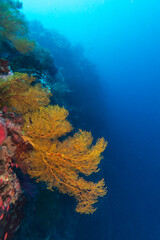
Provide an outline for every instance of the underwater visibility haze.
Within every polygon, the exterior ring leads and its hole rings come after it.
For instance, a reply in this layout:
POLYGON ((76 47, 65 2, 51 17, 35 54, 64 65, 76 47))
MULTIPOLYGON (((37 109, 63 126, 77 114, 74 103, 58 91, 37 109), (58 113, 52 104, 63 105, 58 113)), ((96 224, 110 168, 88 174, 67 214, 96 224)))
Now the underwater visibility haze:
POLYGON ((0 0, 0 239, 9 240, 131 240, 160 240, 160 234, 160 132, 160 0, 45 0, 25 0, 21 1, 7 0, 0 0))

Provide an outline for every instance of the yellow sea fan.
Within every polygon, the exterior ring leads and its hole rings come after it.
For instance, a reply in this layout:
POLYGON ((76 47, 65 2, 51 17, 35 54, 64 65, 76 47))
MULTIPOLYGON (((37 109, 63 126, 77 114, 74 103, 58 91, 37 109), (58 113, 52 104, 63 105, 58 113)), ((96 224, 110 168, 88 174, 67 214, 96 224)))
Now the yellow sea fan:
POLYGON ((93 143, 93 138, 90 132, 79 130, 79 132, 74 134, 74 136, 67 139, 58 145, 58 152, 60 152, 62 156, 64 156, 67 162, 72 163, 72 164, 75 168, 86 175, 90 175, 93 171, 94 172, 98 171, 97 167, 100 162, 102 158, 101 154, 105 149, 107 145, 107 142, 102 138, 97 140, 96 144, 91 147, 92 141, 93 143))
POLYGON ((11 98, 9 103, 14 107, 15 111, 23 114, 30 111, 34 111, 38 109, 37 108, 48 105, 50 101, 49 98, 50 94, 51 95, 47 90, 42 88, 39 84, 38 84, 33 87, 31 87, 25 92, 21 92, 17 94, 11 98))
POLYGON ((19 52, 23 54, 26 54, 34 50, 35 46, 35 42, 28 39, 28 38, 20 36, 22 37, 20 37, 14 36, 12 39, 10 36, 10 39, 13 45, 16 49, 19 52))
POLYGON ((68 194, 76 199, 77 203, 76 211, 78 212, 87 214, 92 213, 96 210, 93 205, 97 202, 98 198, 104 196, 106 193, 106 188, 103 179, 96 183, 82 178, 98 171, 98 165, 102 157, 101 153, 105 150, 107 143, 103 138, 98 139, 94 146, 93 144, 93 138, 90 132, 80 130, 72 136, 62 141, 57 140, 71 131, 72 127, 67 119, 68 111, 64 108, 57 105, 53 106, 48 106, 50 93, 47 89, 43 89, 39 83, 34 86, 30 85, 35 79, 25 74, 16 73, 16 74, 8 78, 7 81, 3 78, 0 82, 0 99, 1 107, 7 105, 8 107, 16 112, 21 113, 24 119, 23 130, 24 135, 20 136, 24 139, 17 148, 16 155, 19 161, 22 162, 22 168, 32 177, 36 178, 36 181, 44 181, 46 184, 48 189, 52 189, 56 188, 64 194, 68 194), (24 142, 29 144, 24 144, 24 142))
POLYGON ((35 78, 26 74, 19 73, 15 73, 14 75, 7 78, 7 81, 3 79, 1 79, 0 85, 0 89, 1 93, 0 96, 0 103, 1 107, 5 106, 9 107, 12 111, 23 114, 29 111, 33 111, 37 109, 39 107, 48 105, 50 101, 49 98, 52 94, 47 90, 49 89, 44 89, 40 84, 36 84, 35 86, 30 85, 34 80, 35 82, 35 78))
POLYGON ((43 139, 34 137, 28 142, 33 143, 34 150, 30 152, 26 158, 27 165, 29 166, 28 173, 31 177, 35 177, 37 181, 44 181, 47 185, 50 190, 56 188, 64 194, 68 194, 76 198, 78 204, 75 211, 82 213, 92 213, 96 210, 92 205, 97 202, 98 198, 106 194, 106 189, 104 185, 104 180, 99 181, 98 183, 94 183, 90 181, 87 181, 81 177, 79 177, 79 172, 89 176, 93 172, 97 172, 97 166, 102 158, 101 155, 105 148, 107 143, 105 142, 103 138, 99 139, 95 145, 91 146, 93 139, 91 133, 81 130, 72 137, 70 137, 62 142, 55 140, 43 139))
POLYGON ((32 113, 27 113, 24 117, 25 123, 23 129, 23 130, 28 137, 34 138, 36 137, 45 139, 58 138, 64 135, 72 130, 72 126, 71 125, 66 119, 68 115, 68 111, 64 108, 62 106, 62 108, 57 105, 53 106, 41 107, 39 109, 32 113))
POLYGON ((26 54, 34 49, 35 45, 35 43, 28 38, 28 28, 27 23, 24 16, 20 10, 19 9, 18 4, 20 4, 19 1, 11 1, 1 0, 0 3, 0 35, 2 39, 4 39, 10 42, 17 50, 18 51, 23 54, 26 54))

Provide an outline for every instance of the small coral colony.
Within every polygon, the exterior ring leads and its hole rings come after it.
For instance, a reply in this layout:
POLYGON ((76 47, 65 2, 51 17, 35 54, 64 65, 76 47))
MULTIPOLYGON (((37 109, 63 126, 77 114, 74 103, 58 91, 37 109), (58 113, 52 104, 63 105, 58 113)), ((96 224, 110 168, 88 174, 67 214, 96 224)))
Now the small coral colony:
MULTIPOLYGON (((2 58, 0 61, 0 225, 10 213, 10 218, 8 217, 7 223, 13 222, 12 217, 12 210, 14 205, 21 202, 23 192, 21 188, 21 184, 16 173, 17 169, 22 174, 26 174, 33 178, 38 182, 44 182, 47 188, 51 190, 57 189, 62 193, 75 197, 77 203, 76 208, 76 212, 88 214, 92 213, 96 210, 93 205, 98 199, 106 194, 106 187, 103 179, 95 183, 87 180, 87 176, 98 171, 98 165, 102 158, 101 154, 105 149, 107 144, 104 138, 100 138, 93 146, 93 138, 90 132, 80 130, 72 135, 73 127, 67 119, 68 111, 63 107, 56 105, 52 105, 50 101, 51 94, 50 90, 37 83, 36 78, 25 73, 11 73, 8 61, 2 58)), ((1 31, 1 35, 23 54, 25 54, 33 49, 33 43, 25 38, 25 31, 24 24, 18 13, 19 6, 14 5, 15 1, 2 1, 1 5, 4 9, 3 14, 9 14, 13 21, 6 22, 0 16, 1 31), (16 31, 20 31, 17 38, 15 38, 16 31), (13 13, 15 9, 17 16, 13 13), (21 27, 17 29, 18 23, 21 27)), ((7 239, 8 233, 4 231, 3 239, 7 239)), ((12 223, 10 230, 15 231, 12 223)), ((7 228, 4 222, 3 228, 7 228)))

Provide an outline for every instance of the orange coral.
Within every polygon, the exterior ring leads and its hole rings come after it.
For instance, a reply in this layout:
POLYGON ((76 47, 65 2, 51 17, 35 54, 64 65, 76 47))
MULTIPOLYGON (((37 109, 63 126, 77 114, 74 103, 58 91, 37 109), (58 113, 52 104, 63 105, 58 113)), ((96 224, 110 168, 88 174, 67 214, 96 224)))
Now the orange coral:
POLYGON ((35 46, 35 42, 28 39, 29 38, 23 37, 15 37, 11 39, 12 44, 13 44, 17 51, 18 51, 23 54, 26 54, 34 50, 35 46))
POLYGON ((96 144, 92 146, 93 137, 92 137, 91 133, 81 130, 72 137, 70 137, 62 142, 57 139, 71 130, 71 126, 66 119, 68 113, 65 109, 58 106, 50 106, 46 108, 41 108, 33 113, 27 113, 25 117, 25 124, 23 129, 25 133, 24 139, 29 142, 34 147, 33 151, 29 153, 25 160, 29 167, 28 173, 29 173, 31 177, 35 177, 39 181, 45 181, 49 189, 58 188, 60 192, 69 194, 70 196, 74 196, 78 202, 76 209, 77 212, 84 213, 92 213, 96 210, 92 207, 97 200, 99 196, 103 197, 106 193, 106 190, 103 179, 97 183, 87 181, 78 175, 81 173, 87 176, 94 172, 98 171, 97 167, 102 158, 101 154, 104 150, 107 144, 104 139, 105 138, 98 139, 96 144))
POLYGON ((76 211, 78 212, 87 214, 92 213, 96 210, 93 205, 98 199, 106 194, 106 188, 103 179, 96 183, 87 180, 83 178, 99 170, 98 165, 102 158, 101 153, 105 150, 107 143, 103 138, 98 139, 95 145, 92 146, 93 138, 90 132, 80 130, 71 137, 71 136, 62 141, 58 139, 71 131, 72 127, 67 119, 68 111, 63 107, 47 105, 49 104, 49 96, 51 95, 48 89, 43 89, 39 83, 33 86, 34 78, 24 74, 17 73, 6 79, 2 78, 0 82, 0 89, 1 93, 0 98, 0 103, 1 107, 7 105, 10 109, 14 109, 15 112, 22 114, 24 119, 23 132, 18 132, 17 149, 15 155, 18 159, 23 171, 28 173, 32 177, 36 178, 37 181, 44 181, 49 189, 57 188, 60 192, 68 194, 74 197, 77 201, 76 211))
POLYGON ((7 78, 7 82, 5 78, 1 78, 0 85, 0 89, 1 93, 0 98, 0 106, 1 108, 6 105, 7 106, 12 110, 19 113, 26 113, 26 112, 35 110, 39 107, 48 105, 50 100, 49 101, 49 96, 52 94, 46 89, 42 88, 40 84, 36 84, 35 86, 31 86, 31 83, 35 81, 35 78, 26 74, 19 73, 15 73, 15 74, 7 78))
POLYGON ((0 37, 5 39, 9 41, 20 53, 25 54, 33 50, 35 46, 35 42, 30 40, 29 39, 27 35, 28 34, 28 30, 27 23, 24 16, 20 11, 19 9, 20 3, 19 1, 13 2, 15 1, 9 1, 1 0, 0 5, 0 26, 1 24, 0 33, 0 37))
POLYGON ((72 130, 72 126, 71 125, 66 119, 68 115, 68 111, 64 108, 63 107, 61 108, 57 105, 53 106, 41 107, 36 111, 31 113, 29 112, 24 116, 25 120, 25 124, 23 128, 24 131, 26 135, 32 138, 35 137, 47 139, 56 138, 60 137, 64 135, 72 130))

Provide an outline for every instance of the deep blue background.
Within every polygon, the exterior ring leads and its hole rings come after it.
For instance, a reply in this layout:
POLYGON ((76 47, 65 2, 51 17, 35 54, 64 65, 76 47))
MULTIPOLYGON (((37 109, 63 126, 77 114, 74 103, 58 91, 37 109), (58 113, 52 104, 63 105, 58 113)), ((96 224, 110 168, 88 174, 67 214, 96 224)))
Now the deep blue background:
MULTIPOLYGON (((100 201, 98 210, 93 216, 82 216, 77 231, 76 240, 121 240, 119 239, 128 240, 160 240, 160 2, 155 0, 137 0, 129 1, 112 0, 104 2, 103 6, 92 12, 83 12, 67 15, 68 23, 71 23, 66 30, 66 15, 61 13, 59 22, 54 21, 56 28, 68 36, 73 43, 78 40, 84 44, 87 50, 86 55, 97 64, 98 71, 101 78, 102 89, 100 109, 98 118, 102 124, 97 125, 97 119, 92 121, 90 128, 96 131, 97 136, 102 133, 109 143, 108 147, 104 155, 104 159, 101 165, 102 171, 102 175, 105 179, 108 187, 108 195, 100 201)), ((45 16, 44 15, 40 18, 43 22, 45 16)), ((47 22, 50 28, 51 23, 47 22)), ((36 16, 40 17, 40 13, 36 16)))
POLYGON ((117 16, 115 22, 110 23, 114 29, 110 34, 109 42, 110 47, 104 57, 108 64, 107 68, 101 70, 102 82, 104 90, 103 95, 103 108, 102 112, 105 124, 104 127, 104 132, 109 143, 105 158, 103 165, 103 170, 108 180, 108 195, 105 199, 102 207, 94 217, 89 219, 87 227, 84 220, 85 233, 76 239, 127 240, 137 239, 158 240, 160 237, 160 193, 159 189, 160 183, 160 148, 159 144, 160 134, 160 46, 160 30, 159 26, 160 20, 160 7, 155 0, 150 4, 142 6, 138 5, 131 9, 125 9, 125 13, 117 16))

